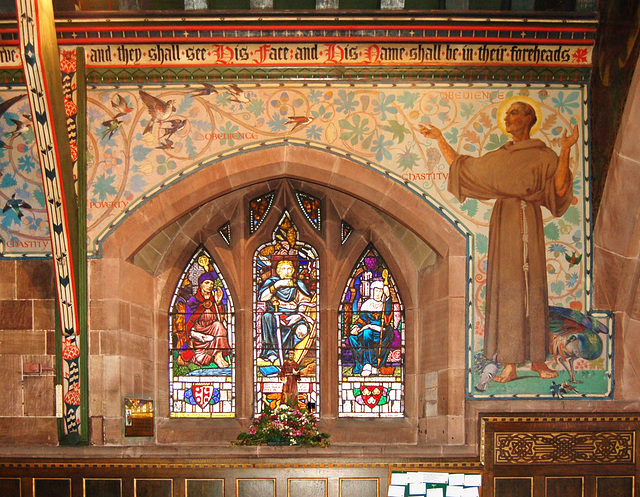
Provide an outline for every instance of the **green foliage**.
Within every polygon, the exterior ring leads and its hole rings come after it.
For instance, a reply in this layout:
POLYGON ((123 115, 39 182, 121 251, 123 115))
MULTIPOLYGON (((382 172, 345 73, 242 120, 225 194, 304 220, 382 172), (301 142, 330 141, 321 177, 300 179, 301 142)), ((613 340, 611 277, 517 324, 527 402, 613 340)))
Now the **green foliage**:
POLYGON ((240 433, 235 441, 230 442, 235 445, 259 445, 270 444, 317 446, 326 447, 328 443, 329 434, 318 432, 315 416, 309 411, 305 409, 295 409, 285 404, 281 404, 275 410, 267 406, 261 415, 254 419, 248 431, 240 433))
POLYGON ((568 208, 563 217, 563 219, 572 224, 577 225, 581 222, 581 218, 580 211, 574 206, 572 206, 568 208))
POLYGON ((468 199, 462 204, 461 209, 462 211, 466 211, 470 217, 474 217, 477 214, 478 210, 478 201, 475 199, 468 199))
POLYGON ((486 235, 482 234, 478 234, 475 239, 476 243, 476 250, 481 254, 486 254, 488 251, 488 238, 486 235))
POLYGON ((550 240, 559 240, 560 236, 560 232, 558 227, 556 223, 552 222, 545 226, 544 233, 545 233, 545 237, 550 240))
POLYGON ((382 127, 383 130, 388 131, 393 133, 393 139, 400 143, 404 140, 405 136, 409 131, 405 126, 401 124, 396 120, 388 120, 389 125, 383 126, 382 127))

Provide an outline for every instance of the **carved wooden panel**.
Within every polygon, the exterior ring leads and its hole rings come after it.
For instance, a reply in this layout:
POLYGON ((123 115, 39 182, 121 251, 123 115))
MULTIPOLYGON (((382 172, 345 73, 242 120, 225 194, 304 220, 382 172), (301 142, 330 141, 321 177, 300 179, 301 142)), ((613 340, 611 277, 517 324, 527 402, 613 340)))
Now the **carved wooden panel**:
POLYGON ((634 463, 635 436, 634 432, 552 432, 530 433, 494 433, 494 464, 547 464, 556 462, 588 464, 615 463, 634 463))

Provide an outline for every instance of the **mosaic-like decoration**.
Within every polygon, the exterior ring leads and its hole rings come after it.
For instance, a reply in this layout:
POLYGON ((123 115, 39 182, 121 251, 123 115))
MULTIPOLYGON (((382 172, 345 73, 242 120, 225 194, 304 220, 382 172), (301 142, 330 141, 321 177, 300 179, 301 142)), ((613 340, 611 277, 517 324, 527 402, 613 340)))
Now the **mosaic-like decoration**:
POLYGON ((344 221, 342 221, 341 226, 341 244, 344 245, 350 236, 353 232, 353 227, 344 221))
POLYGON ((404 415, 404 308, 393 278, 385 262, 372 245, 368 246, 355 266, 345 288, 339 310, 339 417, 400 417, 404 415))
POLYGON ((218 232, 228 246, 230 246, 231 242, 231 231, 230 222, 227 222, 221 226, 218 230, 218 232))
POLYGON ((301 192, 295 192, 296 199, 306 218, 316 231, 321 232, 321 209, 320 200, 308 194, 301 192))
POLYGON ((256 398, 255 407, 258 414, 267 406, 273 408, 283 402, 315 410, 319 409, 319 315, 317 306, 319 287, 319 259, 316 251, 311 245, 299 240, 298 231, 286 210, 272 234, 272 240, 258 248, 254 257, 254 296, 253 300, 254 318, 254 373, 256 398))
POLYGON ((193 256, 181 276, 173 296, 169 312, 169 345, 170 417, 232 417, 235 413, 235 355, 234 351, 235 321, 234 305, 224 277, 208 252, 202 246, 193 256))
POLYGON ((272 206, 275 197, 275 193, 271 192, 260 197, 254 199, 249 202, 249 228, 251 234, 255 233, 260 227, 268 215, 272 206))

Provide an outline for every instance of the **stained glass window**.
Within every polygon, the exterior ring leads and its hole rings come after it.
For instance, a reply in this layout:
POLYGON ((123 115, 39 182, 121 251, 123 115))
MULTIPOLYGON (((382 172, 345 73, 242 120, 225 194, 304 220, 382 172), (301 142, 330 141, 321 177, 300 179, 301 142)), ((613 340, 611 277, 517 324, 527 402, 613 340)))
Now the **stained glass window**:
POLYGON ((309 222, 317 231, 321 232, 321 209, 320 200, 308 194, 300 192, 296 192, 296 199, 306 218, 309 222))
POLYGON ((235 413, 235 375, 234 352, 235 318, 233 302, 223 275, 208 252, 202 246, 196 252, 184 270, 175 290, 169 312, 169 329, 170 359, 169 363, 170 387, 170 417, 232 417, 235 413))
POLYGON ((352 233, 353 229, 349 224, 344 221, 342 221, 341 226, 341 244, 343 244, 344 245, 347 240, 352 233))
POLYGON ((227 245, 228 246, 230 246, 231 242, 231 231, 230 222, 227 222, 221 226, 218 230, 218 232, 221 236, 227 245))
POLYGON ((265 220, 269 213, 275 198, 275 193, 271 192, 260 197, 255 198, 249 202, 249 211, 250 233, 252 234, 256 232, 265 220))
POLYGON ((394 280, 385 262, 371 244, 364 252, 356 264, 346 285, 338 313, 339 341, 339 417, 400 417, 404 415, 404 308, 394 280))
POLYGON ((318 255, 312 246, 299 240, 298 231, 286 210, 272 234, 272 240, 259 247, 255 253, 253 269, 254 279, 254 378, 256 400, 255 405, 256 413, 262 412, 265 406, 275 407, 281 403, 306 407, 317 411, 319 407, 319 356, 318 343, 319 322, 318 303, 319 262, 318 255))

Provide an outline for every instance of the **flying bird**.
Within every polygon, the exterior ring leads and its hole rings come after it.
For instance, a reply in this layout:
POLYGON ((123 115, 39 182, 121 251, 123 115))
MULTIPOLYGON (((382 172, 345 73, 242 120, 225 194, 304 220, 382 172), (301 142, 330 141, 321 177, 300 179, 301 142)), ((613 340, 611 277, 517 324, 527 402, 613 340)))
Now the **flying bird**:
POLYGON ((16 194, 14 193, 10 199, 6 203, 2 210, 3 213, 11 209, 15 212, 18 218, 21 219, 24 215, 20 209, 31 209, 32 207, 26 202, 20 199, 16 199, 16 194))
POLYGON ((12 149, 12 147, 6 143, 4 141, 0 140, 0 148, 5 149, 12 149))
POLYGON ((478 382, 475 386, 476 391, 481 392, 485 392, 489 383, 493 380, 497 373, 499 368, 499 364, 497 361, 497 352, 493 357, 491 361, 481 366, 481 374, 480 378, 478 382))
POLYGON ((565 258, 571 267, 580 263, 582 258, 582 254, 578 254, 574 251, 571 256, 565 253, 565 258))
POLYGON ((203 88, 193 91, 191 95, 194 97, 199 96, 207 96, 213 94, 217 94, 218 92, 216 88, 212 85, 208 83, 202 83, 203 88))
POLYGON ((167 139, 171 137, 176 133, 181 130, 186 126, 187 120, 185 119, 172 119, 162 123, 161 128, 163 132, 161 138, 167 139))
POLYGON ((172 150, 174 147, 174 142, 168 138, 164 138, 166 139, 160 141, 158 147, 157 145, 156 149, 165 150, 172 150))
POLYGON ((592 360, 598 359, 603 351, 603 344, 600 334, 608 334, 608 328, 593 317, 584 314, 576 310, 553 306, 549 306, 550 314, 549 320, 550 326, 550 350, 556 360, 569 374, 569 382, 574 383, 581 383, 575 379, 574 363, 577 359, 592 360))
POLYGON ((227 93, 229 100, 242 104, 250 103, 251 100, 247 97, 244 91, 235 84, 233 84, 224 87, 227 93))
POLYGON ((176 109, 174 105, 176 100, 171 99, 164 101, 142 90, 139 90, 139 94, 143 102, 147 108, 151 118, 145 128, 142 134, 146 134, 151 132, 155 123, 162 123, 168 120, 176 109))
POLYGON ((15 126, 15 129, 9 132, 5 133, 5 135, 10 136, 10 139, 13 139, 21 135, 26 133, 30 130, 32 125, 29 121, 25 120, 25 121, 18 119, 14 119, 12 118, 8 120, 15 126))
POLYGON ((105 126, 106 128, 102 133, 102 138, 108 135, 108 139, 111 139, 114 134, 119 130, 123 122, 115 118, 109 120, 102 123, 102 126, 105 126))
POLYGON ((294 124, 291 130, 292 133, 297 129, 310 123, 313 121, 313 117, 301 116, 289 116, 286 124, 294 124))
POLYGON ((6 100, 1 103, 0 104, 0 116, 1 116, 14 104, 26 97, 26 94, 22 94, 11 98, 6 100))
POLYGON ((115 99, 111 102, 113 109, 117 110, 117 114, 113 117, 116 119, 129 113, 132 112, 133 108, 129 106, 125 98, 119 94, 115 94, 115 99))

